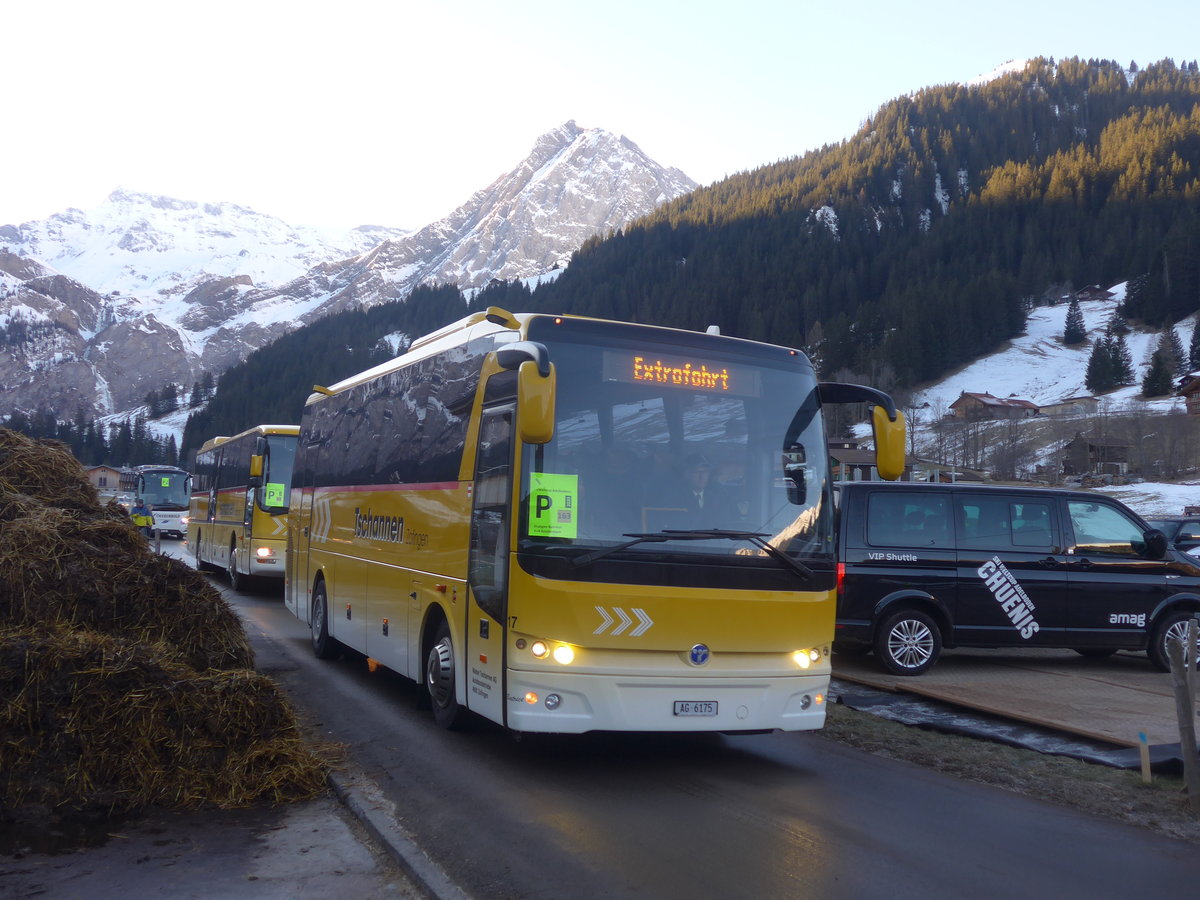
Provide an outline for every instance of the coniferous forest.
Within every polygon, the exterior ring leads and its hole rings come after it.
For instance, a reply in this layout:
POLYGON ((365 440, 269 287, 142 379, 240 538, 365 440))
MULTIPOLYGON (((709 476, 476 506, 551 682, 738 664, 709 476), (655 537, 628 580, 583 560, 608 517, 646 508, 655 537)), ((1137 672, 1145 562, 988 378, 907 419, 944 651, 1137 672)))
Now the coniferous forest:
POLYGON ((943 85, 886 103, 847 141, 740 174, 678 199, 623 230, 587 241, 558 279, 530 291, 520 284, 494 284, 467 301, 453 286, 419 289, 403 302, 341 314, 297 330, 221 375, 213 401, 188 422, 181 456, 215 434, 231 434, 261 422, 296 422, 312 385, 334 383, 395 353, 381 338, 398 332, 412 338, 491 304, 515 310, 565 312, 698 329, 717 324, 723 333, 804 348, 826 377, 857 377, 887 389, 918 385, 988 352, 1022 331, 1027 310, 1090 284, 1130 283, 1124 314, 1153 326, 1175 321, 1200 308, 1200 71, 1195 63, 1158 62, 1136 70, 1108 60, 1042 60, 982 86, 943 85))

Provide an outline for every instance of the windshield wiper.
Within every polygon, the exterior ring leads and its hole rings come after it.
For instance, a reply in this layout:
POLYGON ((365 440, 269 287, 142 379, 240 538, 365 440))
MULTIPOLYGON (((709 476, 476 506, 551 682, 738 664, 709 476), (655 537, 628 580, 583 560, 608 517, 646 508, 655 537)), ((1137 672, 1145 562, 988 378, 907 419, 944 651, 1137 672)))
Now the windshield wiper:
POLYGON ((611 547, 603 548, 583 554, 572 560, 572 567, 582 567, 611 554, 644 542, 664 542, 676 540, 710 540, 715 539, 744 540, 756 546, 777 561, 790 568, 805 580, 811 580, 814 574, 810 568, 785 554, 764 539, 771 535, 764 533, 723 529, 681 530, 665 529, 655 533, 623 533, 632 540, 611 547))

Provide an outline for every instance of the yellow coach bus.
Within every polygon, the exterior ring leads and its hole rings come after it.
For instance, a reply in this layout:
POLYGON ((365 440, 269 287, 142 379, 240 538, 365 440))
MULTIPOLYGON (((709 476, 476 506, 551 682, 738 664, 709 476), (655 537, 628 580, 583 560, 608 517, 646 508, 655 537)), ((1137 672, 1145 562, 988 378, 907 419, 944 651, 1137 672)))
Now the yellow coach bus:
POLYGON ((469 711, 518 732, 803 730, 823 726, 835 616, 836 556, 822 402, 873 404, 879 474, 894 479, 904 469, 904 418, 886 394, 860 386, 817 382, 810 361, 797 350, 706 333, 566 316, 519 314, 491 307, 417 341, 400 357, 309 396, 302 418, 293 480, 285 602, 309 626, 316 655, 325 659, 349 648, 426 686, 437 723, 453 728, 469 711))
POLYGON ((206 442, 197 453, 186 536, 199 570, 226 569, 233 589, 244 586, 245 579, 254 577, 283 578, 287 536, 287 517, 298 425, 260 425, 232 437, 217 437, 206 442))

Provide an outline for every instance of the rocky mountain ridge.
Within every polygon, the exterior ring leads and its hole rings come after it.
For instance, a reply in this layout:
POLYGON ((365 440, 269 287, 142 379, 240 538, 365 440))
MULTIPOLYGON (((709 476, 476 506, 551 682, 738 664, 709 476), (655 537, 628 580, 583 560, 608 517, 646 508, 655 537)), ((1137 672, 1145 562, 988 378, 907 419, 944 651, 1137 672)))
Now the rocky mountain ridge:
POLYGON ((185 390, 205 372, 217 374, 286 331, 334 311, 403 299, 419 283, 454 283, 465 289, 500 279, 528 277, 562 266, 588 237, 616 229, 697 186, 683 172, 658 165, 628 139, 600 129, 583 129, 572 121, 540 137, 526 159, 443 218, 416 231, 371 225, 343 231, 295 226, 234 204, 203 203, 117 190, 95 211, 71 209, 42 221, 0 226, 0 388, 6 401, 0 415, 46 406, 65 419, 79 411, 100 416, 137 407, 148 392, 173 382, 185 390))

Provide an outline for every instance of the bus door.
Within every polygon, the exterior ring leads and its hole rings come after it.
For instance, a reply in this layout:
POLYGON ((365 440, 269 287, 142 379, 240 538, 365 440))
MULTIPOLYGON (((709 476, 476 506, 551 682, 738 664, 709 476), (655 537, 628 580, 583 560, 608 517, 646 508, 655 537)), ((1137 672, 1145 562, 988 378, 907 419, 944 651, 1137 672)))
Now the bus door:
POLYGON ((473 491, 468 569, 469 602, 465 639, 465 662, 467 707, 497 722, 504 722, 504 642, 509 560, 509 535, 512 518, 513 452, 513 429, 514 407, 510 404, 485 410, 480 425, 473 491))
POLYGON ((222 449, 213 450, 209 483, 206 524, 199 543, 203 558, 207 562, 213 562, 216 558, 214 551, 217 510, 218 483, 221 471, 223 454, 222 449))
POLYGON ((287 593, 289 609, 304 622, 309 622, 312 580, 317 568, 310 560, 313 543, 317 540, 312 533, 317 524, 313 520, 313 511, 316 475, 321 449, 321 442, 312 442, 297 446, 296 470, 301 474, 299 485, 299 505, 295 512, 289 512, 289 532, 292 538, 286 562, 289 582, 287 593))

